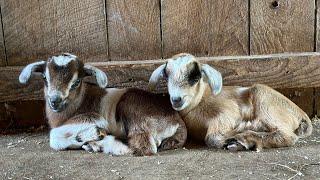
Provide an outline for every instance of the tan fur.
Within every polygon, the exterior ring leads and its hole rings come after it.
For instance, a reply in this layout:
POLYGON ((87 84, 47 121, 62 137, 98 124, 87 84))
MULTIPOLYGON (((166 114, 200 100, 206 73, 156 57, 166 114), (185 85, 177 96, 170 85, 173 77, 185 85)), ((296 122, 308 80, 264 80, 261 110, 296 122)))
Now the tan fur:
MULTIPOLYGON (((184 96, 188 95, 192 98, 184 101, 188 106, 179 111, 185 122, 190 136, 198 140, 205 140, 206 144, 211 147, 223 148, 224 147, 231 150, 236 150, 253 149, 260 150, 264 148, 269 148, 291 146, 296 142, 299 137, 309 136, 312 131, 312 126, 309 117, 297 105, 281 94, 268 86, 257 84, 250 87, 224 86, 218 95, 213 95, 212 90, 202 77, 194 86, 189 85, 181 86, 173 93, 181 92, 184 96)), ((167 72, 169 82, 177 82, 183 84, 184 79, 179 79, 175 73, 180 73, 180 77, 186 77, 188 72, 181 71, 191 63, 197 62, 199 64, 192 55, 184 54, 180 54, 175 56, 168 61, 167 68, 163 70, 167 72), (180 64, 178 69, 174 69, 172 63, 180 64), (180 59, 186 56, 191 56, 189 61, 180 59), (181 62, 187 62, 188 64, 181 64, 181 62), (170 77, 171 73, 176 76, 170 77)), ((175 87, 167 87, 173 89, 175 87)))

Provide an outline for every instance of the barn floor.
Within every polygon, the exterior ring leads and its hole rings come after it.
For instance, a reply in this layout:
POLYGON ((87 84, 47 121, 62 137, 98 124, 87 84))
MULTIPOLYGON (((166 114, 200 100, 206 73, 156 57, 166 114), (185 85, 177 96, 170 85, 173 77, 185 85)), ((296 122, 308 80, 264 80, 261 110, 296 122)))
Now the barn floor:
POLYGON ((149 157, 134 157, 130 156, 114 157, 103 154, 92 154, 81 151, 70 151, 56 152, 50 149, 49 146, 47 133, 29 133, 14 135, 0 135, 0 179, 100 179, 104 178, 109 179, 201 179, 219 178, 230 179, 288 179, 294 177, 294 179, 320 179, 320 122, 318 119, 315 123, 315 130, 312 137, 300 140, 296 147, 267 150, 259 153, 255 152, 246 152, 232 153, 221 150, 210 150, 204 147, 188 147, 183 149, 163 152, 157 156, 149 157))

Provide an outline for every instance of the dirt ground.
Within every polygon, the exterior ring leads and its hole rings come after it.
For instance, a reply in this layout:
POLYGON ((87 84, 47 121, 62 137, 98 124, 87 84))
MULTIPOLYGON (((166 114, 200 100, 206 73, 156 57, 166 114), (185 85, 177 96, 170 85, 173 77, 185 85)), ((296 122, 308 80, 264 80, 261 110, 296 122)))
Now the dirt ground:
POLYGON ((188 145, 183 149, 169 151, 163 152, 156 156, 148 157, 136 157, 130 156, 114 157, 99 153, 89 153, 82 151, 68 151, 56 152, 49 148, 48 133, 27 133, 15 135, 0 135, 0 178, 3 179, 320 179, 320 120, 314 122, 315 128, 313 135, 306 139, 299 140, 298 144, 293 147, 267 150, 260 152, 243 152, 233 153, 222 150, 214 150, 203 147, 196 147, 188 145))

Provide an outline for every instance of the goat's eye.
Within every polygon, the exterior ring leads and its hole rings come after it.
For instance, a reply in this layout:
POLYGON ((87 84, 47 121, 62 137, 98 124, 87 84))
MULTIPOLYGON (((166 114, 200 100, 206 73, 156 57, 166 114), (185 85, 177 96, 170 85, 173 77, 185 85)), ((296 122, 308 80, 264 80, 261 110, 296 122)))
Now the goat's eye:
POLYGON ((71 87, 71 90, 73 90, 77 88, 80 84, 81 80, 79 79, 75 81, 71 87))
POLYGON ((43 74, 42 77, 44 81, 45 85, 46 87, 48 83, 47 80, 46 76, 43 74))

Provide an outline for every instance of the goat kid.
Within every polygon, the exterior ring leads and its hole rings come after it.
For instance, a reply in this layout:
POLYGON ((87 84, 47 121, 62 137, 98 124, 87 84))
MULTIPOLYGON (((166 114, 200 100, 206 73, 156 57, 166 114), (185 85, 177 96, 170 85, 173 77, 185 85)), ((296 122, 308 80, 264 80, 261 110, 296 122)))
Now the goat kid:
POLYGON ((159 80, 163 78, 167 79, 169 92, 171 103, 173 108, 178 111, 185 122, 188 130, 188 134, 193 138, 204 141, 209 147, 224 148, 234 151, 245 150, 255 150, 259 151, 264 148, 272 148, 290 146, 294 145, 299 137, 309 136, 312 131, 312 125, 310 120, 306 113, 290 100, 278 92, 271 88, 260 84, 256 84, 250 87, 226 86, 222 87, 222 76, 218 71, 206 64, 201 64, 190 54, 183 53, 174 56, 154 71, 150 77, 149 88, 154 89, 159 80))
POLYGON ((61 55, 52 57, 45 61, 41 61, 30 64, 25 67, 21 73, 19 79, 20 83, 27 83, 33 73, 38 73, 42 74, 45 85, 44 91, 46 103, 46 113, 49 124, 51 128, 50 135, 50 146, 56 150, 63 150, 71 148, 82 148, 88 151, 101 151, 112 154, 117 155, 132 153, 139 155, 150 155, 154 154, 159 150, 178 148, 184 145, 186 138, 186 128, 184 123, 177 112, 172 109, 169 98, 158 94, 149 93, 138 89, 127 89, 105 88, 108 82, 106 74, 102 71, 90 65, 84 65, 76 56, 66 53, 61 55), (99 86, 94 85, 81 81, 87 76, 94 76, 99 86), (122 138, 128 140, 129 147, 114 137, 122 138), (113 135, 105 135, 110 132, 113 135))

